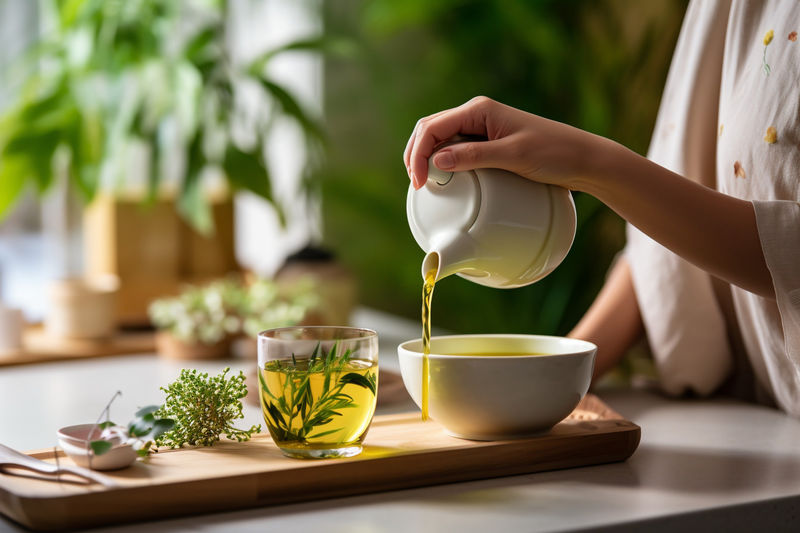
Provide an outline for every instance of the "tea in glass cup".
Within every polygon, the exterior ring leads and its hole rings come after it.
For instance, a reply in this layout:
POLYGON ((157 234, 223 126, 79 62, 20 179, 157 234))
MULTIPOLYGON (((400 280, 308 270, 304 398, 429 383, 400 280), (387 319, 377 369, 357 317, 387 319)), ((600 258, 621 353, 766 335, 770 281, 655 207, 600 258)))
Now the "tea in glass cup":
POLYGON ((293 327, 275 329, 262 332, 258 336, 259 386, 260 401, 266 425, 274 441, 286 456, 299 458, 351 457, 360 453, 376 407, 378 372, 378 335, 372 330, 347 327, 293 327))

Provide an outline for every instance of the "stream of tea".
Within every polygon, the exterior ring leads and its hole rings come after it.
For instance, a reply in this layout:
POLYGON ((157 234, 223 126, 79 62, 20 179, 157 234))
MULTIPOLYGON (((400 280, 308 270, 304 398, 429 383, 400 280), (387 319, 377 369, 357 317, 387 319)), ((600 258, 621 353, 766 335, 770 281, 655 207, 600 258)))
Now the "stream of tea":
POLYGON ((437 269, 433 269, 426 273, 423 289, 422 322, 423 329, 422 336, 423 351, 422 374, 422 402, 421 400, 422 420, 425 421, 428 419, 428 409, 429 387, 430 376, 429 369, 429 361, 431 338, 431 301, 436 279, 437 269))

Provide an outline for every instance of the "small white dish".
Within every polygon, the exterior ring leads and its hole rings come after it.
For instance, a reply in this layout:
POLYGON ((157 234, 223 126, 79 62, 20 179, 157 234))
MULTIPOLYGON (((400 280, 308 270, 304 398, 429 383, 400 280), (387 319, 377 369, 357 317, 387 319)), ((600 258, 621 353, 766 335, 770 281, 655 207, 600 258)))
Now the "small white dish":
MULTIPOLYGON (((529 437, 545 433, 571 413, 587 392, 591 381, 597 347, 590 342, 560 337, 528 335, 459 335, 433 338, 430 359, 429 416, 443 426, 447 434, 464 439, 488 441, 529 437), (482 353, 547 354, 541 355, 485 356, 473 355, 482 353)), ((406 388, 417 405, 421 405, 422 375, 422 341, 418 339, 401 344, 398 349, 401 372, 406 388)))
POLYGON ((117 470, 131 465, 138 457, 136 452, 131 445, 122 443, 116 444, 107 452, 101 455, 93 454, 88 442, 89 433, 95 428, 92 440, 99 440, 100 430, 93 424, 82 424, 62 428, 57 432, 59 445, 73 462, 79 466, 96 470, 117 470))

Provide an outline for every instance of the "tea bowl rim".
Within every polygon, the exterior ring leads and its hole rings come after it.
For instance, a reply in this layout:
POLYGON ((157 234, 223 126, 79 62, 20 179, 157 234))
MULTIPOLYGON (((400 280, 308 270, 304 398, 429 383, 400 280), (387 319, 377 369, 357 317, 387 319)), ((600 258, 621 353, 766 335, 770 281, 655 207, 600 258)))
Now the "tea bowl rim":
MULTIPOLYGON (((579 344, 582 348, 562 353, 548 354, 515 355, 503 356, 497 355, 490 358, 482 355, 448 354, 438 354, 432 351, 429 358, 452 359, 506 360, 510 359, 519 360, 536 359, 540 360, 561 357, 590 355, 597 352, 597 346, 593 343, 580 339, 574 339, 562 336, 527 334, 460 334, 456 335, 439 335, 431 338, 431 343, 437 339, 501 338, 508 339, 523 339, 528 340, 535 339, 558 340, 579 344)), ((397 348, 399 354, 406 354, 413 357, 423 357, 422 351, 412 350, 408 346, 415 343, 421 343, 421 337, 402 342, 397 348)))

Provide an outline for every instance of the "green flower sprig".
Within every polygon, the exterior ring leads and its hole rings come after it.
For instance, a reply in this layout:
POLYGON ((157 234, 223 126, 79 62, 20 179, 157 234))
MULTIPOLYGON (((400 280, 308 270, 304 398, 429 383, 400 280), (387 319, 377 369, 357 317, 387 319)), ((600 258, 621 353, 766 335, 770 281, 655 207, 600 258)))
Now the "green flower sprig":
POLYGON ((210 446, 219 441, 222 433, 229 439, 241 442, 249 440, 253 433, 261 433, 261 424, 252 426, 248 431, 233 427, 233 420, 244 418, 241 399, 247 394, 244 372, 225 378, 230 369, 228 366, 220 375, 209 378, 208 373, 199 373, 195 370, 183 369, 178 379, 161 390, 166 391, 167 395, 164 406, 156 413, 157 417, 174 419, 175 424, 174 428, 158 437, 155 442, 159 446, 167 446, 172 449, 188 445, 197 445, 210 446))

